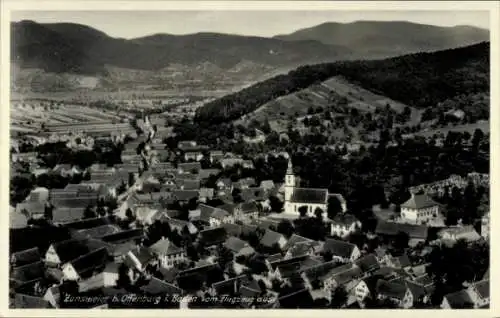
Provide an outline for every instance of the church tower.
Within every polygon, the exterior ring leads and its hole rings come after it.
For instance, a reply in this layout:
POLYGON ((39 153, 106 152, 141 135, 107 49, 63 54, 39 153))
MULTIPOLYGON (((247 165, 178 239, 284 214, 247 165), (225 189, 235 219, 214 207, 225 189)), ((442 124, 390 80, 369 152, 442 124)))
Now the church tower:
POLYGON ((293 168, 292 164, 291 159, 289 159, 288 164, 288 166, 285 177, 285 202, 290 201, 293 192, 295 187, 296 181, 293 171, 293 168))

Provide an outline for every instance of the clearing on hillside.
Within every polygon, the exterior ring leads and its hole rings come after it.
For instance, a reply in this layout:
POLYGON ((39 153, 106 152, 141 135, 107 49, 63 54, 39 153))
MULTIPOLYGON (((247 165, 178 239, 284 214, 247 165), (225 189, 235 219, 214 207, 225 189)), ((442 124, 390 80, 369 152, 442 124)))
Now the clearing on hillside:
MULTIPOLYGON (((379 108, 384 108, 387 104, 394 110, 399 113, 403 112, 406 105, 402 103, 374 93, 354 84, 349 82, 342 77, 338 76, 329 79, 321 83, 313 85, 307 88, 291 94, 279 97, 261 106, 253 112, 246 115, 236 122, 238 124, 245 124, 252 120, 263 121, 266 119, 272 121, 279 119, 286 119, 292 116, 305 116, 310 107, 316 109, 320 107, 324 108, 338 105, 340 99, 346 100, 346 105, 341 107, 354 108, 366 112, 372 112, 379 108)), ((411 107, 411 115, 410 124, 417 124, 420 120, 421 111, 411 107)))

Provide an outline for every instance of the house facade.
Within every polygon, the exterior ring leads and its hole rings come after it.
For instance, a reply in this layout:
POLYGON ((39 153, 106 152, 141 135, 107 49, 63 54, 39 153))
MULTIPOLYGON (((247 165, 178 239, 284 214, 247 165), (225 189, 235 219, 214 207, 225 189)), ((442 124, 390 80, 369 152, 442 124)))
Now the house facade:
POLYGON ((439 211, 439 205, 424 193, 420 193, 418 194, 412 193, 410 199, 401 205, 401 218, 410 222, 418 224, 424 223, 434 219, 434 218, 438 217, 439 211))

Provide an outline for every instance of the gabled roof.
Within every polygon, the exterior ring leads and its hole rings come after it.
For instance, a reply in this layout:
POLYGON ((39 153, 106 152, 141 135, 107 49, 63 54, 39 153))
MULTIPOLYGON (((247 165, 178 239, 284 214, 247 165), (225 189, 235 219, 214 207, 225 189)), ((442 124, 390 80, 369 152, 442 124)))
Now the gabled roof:
POLYGON ((65 241, 59 242, 52 245, 59 258, 61 263, 65 263, 77 258, 90 252, 92 247, 89 247, 89 240, 85 239, 71 239, 65 241))
POLYGON ((323 250, 332 253, 333 256, 336 256, 344 258, 350 258, 352 254, 356 247, 354 244, 342 241, 329 238, 327 238, 323 247, 323 250))
POLYGON ((95 250, 91 252, 81 256, 75 259, 70 262, 73 267, 80 276, 86 276, 91 275, 94 270, 101 267, 104 269, 104 267, 108 261, 108 253, 106 248, 100 248, 102 249, 95 250))
POLYGON ((38 261, 33 263, 13 268, 9 278, 19 282, 28 282, 36 279, 43 278, 44 274, 45 267, 42 261, 38 261))
POLYGON ((380 267, 380 265, 375 255, 373 254, 369 254, 360 258, 354 262, 363 272, 369 272, 378 270, 380 267))
POLYGON ((100 238, 103 241, 109 243, 116 244, 137 239, 142 238, 144 234, 142 229, 138 228, 140 229, 133 229, 121 231, 116 233, 104 236, 100 238))
POLYGON ((245 249, 245 248, 250 250, 251 249, 253 250, 247 242, 240 239, 236 237, 230 236, 230 238, 229 236, 223 245, 234 253, 238 253, 245 249))
POLYGON ((273 245, 278 243, 281 239, 284 239, 284 236, 280 233, 269 230, 266 230, 263 236, 260 241, 260 245, 261 244, 266 247, 273 247, 273 245))
POLYGON ((294 188, 290 201, 294 203, 299 203, 322 204, 326 204, 327 200, 328 190, 326 189, 299 188, 294 188))
POLYGON ((41 255, 39 250, 37 246, 36 247, 32 248, 17 252, 11 254, 11 262, 13 267, 17 267, 29 264, 40 261, 41 259, 41 255))
POLYGON ((150 245, 150 250, 157 255, 169 255, 178 254, 184 251, 183 250, 182 248, 176 246, 166 238, 162 238, 157 242, 151 246, 150 245))
POLYGON ((397 283, 389 282, 381 279, 377 281, 376 289, 377 293, 378 293, 387 297, 395 298, 400 300, 404 299, 407 290, 407 286, 397 283))
POLYGON ((354 216, 350 214, 345 214, 339 213, 333 218, 332 222, 334 225, 337 224, 343 226, 347 226, 347 227, 351 226, 351 225, 359 222, 359 220, 354 216))
POLYGON ((107 224, 105 225, 98 226, 92 228, 79 230, 75 232, 75 238, 77 238, 76 235, 78 235, 78 237, 85 238, 95 238, 95 239, 107 236, 113 234, 117 233, 120 229, 116 226, 111 224, 107 224))
POLYGON ((247 188, 241 189, 241 196, 244 201, 263 201, 267 199, 268 195, 265 189, 257 187, 251 187, 247 188))
POLYGON ((425 194, 421 193, 423 194, 412 194, 411 198, 407 201, 402 204, 401 203, 401 208, 418 209, 423 209, 435 206, 439 205, 438 204, 425 194))
POLYGON ((45 309, 53 307, 49 304, 49 302, 45 300, 41 297, 37 297, 23 294, 18 294, 16 293, 14 301, 14 308, 25 309, 45 309))
POLYGON ((226 229, 222 227, 217 227, 219 228, 213 228, 204 230, 199 232, 199 239, 205 243, 208 246, 214 245, 222 243, 226 240, 227 236, 227 234, 226 229))
POLYGON ((452 309, 471 308, 473 308, 473 301, 470 296, 466 290, 461 290, 456 292, 445 295, 444 297, 447 301, 449 305, 452 309))
POLYGON ((199 196, 199 191, 197 190, 175 190, 171 193, 173 193, 175 198, 180 201, 187 201, 194 198, 198 198, 199 196))
POLYGON ((220 226, 226 229, 227 234, 233 236, 238 237, 240 236, 242 232, 242 228, 241 226, 237 224, 228 223, 224 223, 220 226))
POLYGON ((64 223, 64 227, 77 230, 94 228, 99 226, 106 225, 111 223, 109 217, 100 217, 96 218, 86 219, 69 223, 64 223))
POLYGON ((189 172, 193 170, 197 170, 197 171, 201 170, 201 164, 198 162, 192 162, 188 163, 180 163, 178 164, 178 168, 183 170, 189 172))
POLYGON ((65 223, 72 222, 80 220, 84 218, 85 207, 77 207, 73 208, 67 207, 58 207, 60 208, 56 208, 51 212, 53 213, 53 217, 52 219, 53 223, 65 223))
POLYGON ((403 232, 409 235, 410 238, 417 239, 421 239, 425 240, 428 236, 428 227, 420 225, 398 223, 379 221, 376 228, 375 233, 383 235, 396 235, 400 232, 403 232))
POLYGON ((477 282, 473 286, 474 289, 480 297, 484 299, 488 299, 490 296, 490 280, 488 279, 477 282))
POLYGON ((149 280, 148 284, 140 287, 141 291, 149 295, 161 295, 165 296, 178 295, 182 295, 183 290, 176 286, 167 282, 154 277, 149 280))
POLYGON ((455 236, 457 240, 462 239, 464 239, 470 242, 475 241, 481 239, 480 233, 479 235, 472 225, 467 225, 465 226, 461 226, 445 228, 440 231, 440 235, 443 235, 445 233, 455 236))
POLYGON ((294 233, 288 240, 284 247, 284 250, 287 250, 293 246, 298 243, 305 242, 314 242, 314 241, 308 238, 303 237, 294 233))
POLYGON ((222 220, 227 217, 230 216, 230 213, 225 210, 219 209, 217 209, 212 213, 211 218, 216 218, 214 219, 222 220))

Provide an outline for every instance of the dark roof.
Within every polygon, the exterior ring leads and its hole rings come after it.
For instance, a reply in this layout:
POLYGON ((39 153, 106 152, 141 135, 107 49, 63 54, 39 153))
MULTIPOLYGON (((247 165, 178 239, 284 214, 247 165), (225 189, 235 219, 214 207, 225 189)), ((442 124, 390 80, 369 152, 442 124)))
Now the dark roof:
POLYGON ((353 252, 356 247, 354 244, 342 241, 329 238, 327 238, 323 247, 323 250, 331 253, 335 256, 336 256, 344 258, 350 258, 353 252))
POLYGON ((93 218, 64 224, 64 227, 72 229, 80 230, 81 229, 88 229, 112 223, 108 217, 99 217, 97 218, 93 218))
POLYGON ((132 230, 128 230, 122 231, 112 234, 101 237, 101 240, 108 243, 114 243, 114 244, 126 241, 134 240, 140 238, 142 238, 144 233, 142 229, 130 229, 132 230))
POLYGON ((325 204, 327 201, 327 197, 328 191, 325 189, 298 188, 297 188, 296 187, 293 191, 290 202, 300 203, 304 203, 325 204))
POLYGON ((225 228, 228 235, 239 237, 242 232, 242 228, 241 226, 237 224, 228 223, 225 223, 221 224, 221 227, 225 228))
POLYGON ((41 259, 41 255, 39 250, 37 246, 33 248, 27 249, 22 251, 16 252, 11 255, 11 265, 14 267, 22 266, 25 265, 40 261, 41 259))
POLYGON ((398 299, 403 300, 405 295, 407 288, 405 285, 397 283, 389 282, 381 279, 377 281, 376 289, 377 293, 384 295, 384 296, 398 299))
POLYGON ((148 284, 140 287, 141 290, 145 293, 149 295, 160 295, 164 296, 171 295, 176 295, 174 294, 180 295, 183 293, 182 289, 181 289, 174 285, 154 277, 152 277, 148 283, 148 284))
POLYGON ((53 217, 52 219, 53 223, 65 223, 77 221, 83 219, 84 215, 85 207, 78 207, 74 208, 64 207, 58 207, 60 208, 55 208, 53 211, 53 217))
POLYGON ((354 216, 350 214, 346 214, 340 213, 333 218, 333 224, 336 224, 349 226, 355 223, 359 222, 359 220, 354 216))
POLYGON ((297 262, 290 263, 286 263, 280 264, 277 266, 277 270, 279 270, 281 277, 284 278, 290 277, 295 274, 300 272, 301 268, 301 261, 295 261, 297 262))
POLYGON ((208 246, 214 245, 222 243, 226 240, 227 236, 227 234, 226 229, 222 227, 218 227, 218 228, 207 229, 199 232, 199 237, 201 241, 202 241, 208 246))
POLYGON ((407 254, 403 254, 403 255, 396 257, 393 258, 392 261, 396 267, 403 268, 408 267, 412 265, 407 254))
POLYGON ((483 280, 474 284, 474 288, 478 294, 481 298, 485 299, 490 297, 490 280, 488 279, 484 280, 483 280))
POLYGON ((378 270, 380 267, 380 265, 375 255, 373 254, 369 254, 362 257, 355 261, 355 264, 364 272, 370 272, 378 270))
POLYGON ((86 237, 91 238, 99 238, 107 236, 113 234, 117 233, 120 229, 116 226, 111 224, 107 224, 105 225, 98 226, 92 228, 79 230, 75 232, 75 237, 77 235, 82 238, 86 237))
POLYGON ((258 207, 257 203, 253 202, 244 202, 246 203, 241 203, 240 206, 241 211, 243 214, 250 213, 258 212, 258 207))
POLYGON ((283 234, 269 230, 266 230, 263 236, 260 241, 260 245, 261 244, 266 247, 273 247, 273 245, 278 243, 281 238, 284 238, 283 234))
POLYGON ((276 260, 272 262, 268 260, 270 262, 271 266, 274 270, 279 266, 285 265, 286 264, 290 264, 298 262, 302 262, 306 260, 307 258, 307 256, 302 256, 304 255, 296 257, 285 259, 276 260))
POLYGON ((224 246, 230 250, 235 253, 237 253, 246 247, 249 247, 249 244, 245 241, 233 236, 229 236, 231 237, 228 237, 224 244, 224 246))
POLYGON ((468 308, 468 307, 473 308, 473 302, 466 290, 461 290, 456 292, 445 295, 444 297, 447 301, 450 307, 453 309, 468 308))
POLYGON ((44 309, 51 308, 51 305, 41 297, 37 297, 23 294, 16 294, 14 300, 14 308, 25 309, 44 309))
POLYGON ((180 163, 178 164, 178 168, 188 172, 193 170, 194 169, 199 170, 197 171, 201 170, 201 164, 198 162, 195 162, 191 163, 180 163))
POLYGON ((150 247, 150 250, 157 255, 167 255, 178 254, 184 251, 182 248, 178 247, 167 239, 166 238, 162 238, 150 247))
POLYGON ((375 233, 383 235, 396 235, 400 232, 403 232, 409 235, 410 238, 421 239, 427 239, 428 235, 428 227, 420 225, 405 224, 381 221, 378 221, 375 233))
POLYGON ((426 291, 424 287, 422 285, 416 284, 412 282, 407 280, 408 281, 405 281, 406 286, 409 288, 414 298, 415 299, 419 299, 425 296, 426 295, 426 291))
POLYGON ((280 309, 281 308, 310 308, 314 302, 312 297, 310 293, 307 289, 301 289, 282 295, 280 295, 278 299, 280 309))
POLYGON ((181 179, 176 179, 176 182, 177 186, 181 188, 181 187, 185 190, 199 190, 200 188, 200 180, 181 179))
POLYGON ((71 264, 76 271, 80 276, 86 276, 90 274, 95 270, 100 267, 104 268, 108 260, 108 253, 106 248, 102 248, 97 250, 96 250, 81 256, 71 262, 71 264))
POLYGON ((267 193, 264 188, 256 187, 250 187, 241 190, 241 196, 244 201, 262 201, 267 199, 268 197, 267 193))
POLYGON ((77 258, 90 252, 91 248, 89 245, 89 240, 85 239, 84 240, 74 239, 64 241, 53 244, 53 247, 57 254, 61 262, 61 263, 65 263, 77 258))
POLYGON ((412 194, 412 197, 407 201, 402 204, 401 203, 401 208, 420 209, 422 209, 430 207, 437 206, 438 204, 425 194, 412 194))
POLYGON ((287 250, 295 245, 295 244, 303 242, 313 242, 313 240, 301 236, 294 233, 288 240, 285 246, 284 245, 284 250, 287 250))
POLYGON ((187 201, 194 198, 198 198, 199 196, 199 191, 197 190, 175 190, 172 192, 175 198, 180 201, 187 201))
POLYGON ((13 268, 11 273, 10 278, 18 282, 28 282, 37 279, 42 278, 44 275, 45 266, 44 266, 43 262, 39 261, 37 262, 13 268))
POLYGON ((362 272, 360 268, 354 266, 346 270, 342 271, 340 271, 334 274, 333 277, 337 283, 337 284, 342 285, 350 282, 353 280, 358 278, 362 276, 362 272))

